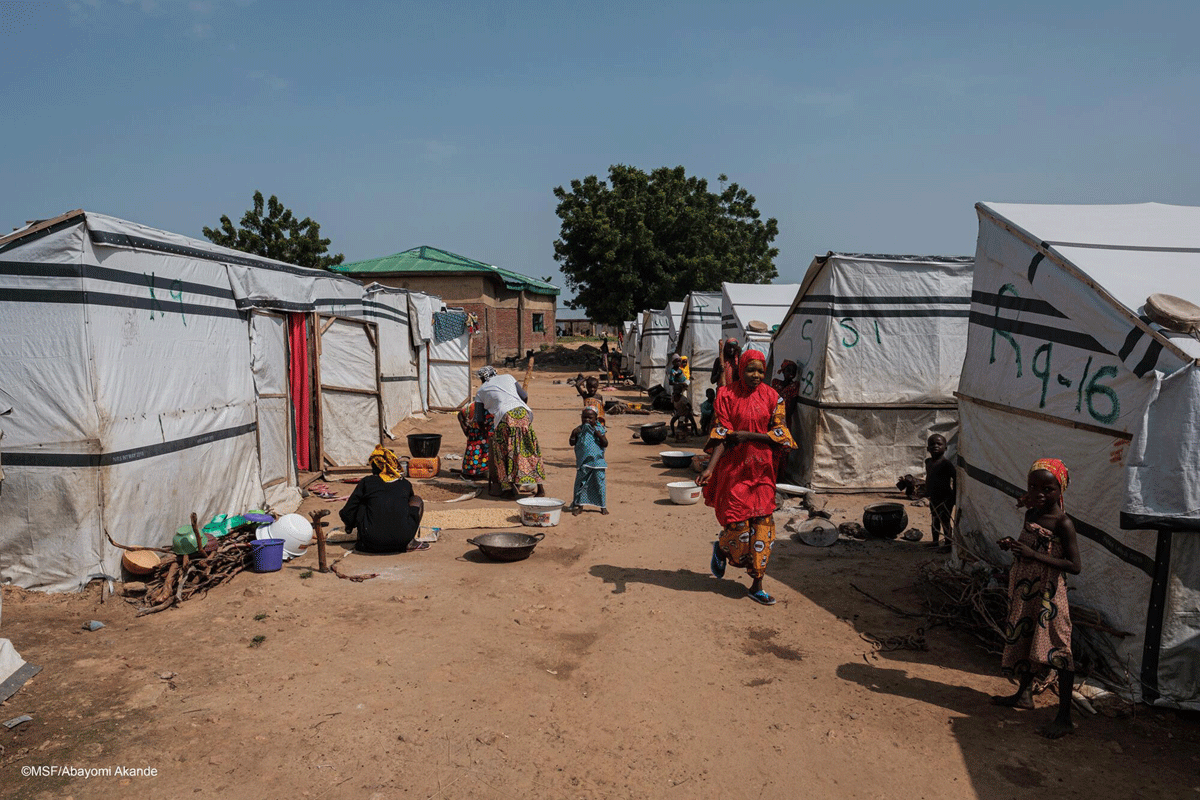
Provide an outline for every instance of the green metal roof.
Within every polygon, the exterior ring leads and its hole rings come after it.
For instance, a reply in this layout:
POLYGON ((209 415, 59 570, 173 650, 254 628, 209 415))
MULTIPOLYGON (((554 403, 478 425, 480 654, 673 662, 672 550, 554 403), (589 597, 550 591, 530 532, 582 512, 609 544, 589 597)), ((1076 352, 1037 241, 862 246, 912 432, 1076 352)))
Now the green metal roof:
POLYGON ((353 275, 375 275, 413 273, 449 273, 484 272, 498 277, 508 290, 517 291, 526 290, 534 293, 558 296, 561 290, 552 284, 462 256, 428 246, 422 246, 388 256, 331 266, 332 271, 353 275))

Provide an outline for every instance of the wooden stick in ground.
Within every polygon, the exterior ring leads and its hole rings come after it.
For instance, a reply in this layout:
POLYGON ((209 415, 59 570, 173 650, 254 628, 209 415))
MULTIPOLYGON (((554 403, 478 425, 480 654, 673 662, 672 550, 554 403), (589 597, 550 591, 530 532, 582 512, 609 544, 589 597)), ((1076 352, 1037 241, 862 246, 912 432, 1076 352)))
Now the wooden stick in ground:
POLYGON ((309 513, 314 529, 317 543, 319 572, 324 573, 329 572, 326 559, 326 550, 325 523, 321 520, 330 513, 328 509, 321 509, 309 513))
POLYGON ((196 558, 204 558, 204 545, 198 525, 198 518, 196 513, 192 512, 190 516, 190 521, 194 536, 197 549, 196 558))

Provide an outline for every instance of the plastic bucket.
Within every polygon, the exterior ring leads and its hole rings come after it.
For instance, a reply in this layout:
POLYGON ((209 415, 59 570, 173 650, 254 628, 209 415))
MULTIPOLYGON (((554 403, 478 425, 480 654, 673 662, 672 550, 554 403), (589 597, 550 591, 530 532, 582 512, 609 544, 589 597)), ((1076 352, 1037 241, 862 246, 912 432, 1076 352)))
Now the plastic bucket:
POLYGON ((283 539, 264 539, 252 542, 250 550, 251 565, 250 569, 255 572, 263 573, 281 570, 282 566, 284 546, 285 542, 283 539))

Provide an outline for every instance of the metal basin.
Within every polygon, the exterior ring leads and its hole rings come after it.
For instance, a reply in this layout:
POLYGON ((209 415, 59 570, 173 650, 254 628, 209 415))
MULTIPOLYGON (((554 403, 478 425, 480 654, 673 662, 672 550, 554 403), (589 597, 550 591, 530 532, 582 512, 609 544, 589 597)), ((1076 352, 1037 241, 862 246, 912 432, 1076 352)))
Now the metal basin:
POLYGON ((477 547, 486 556, 494 560, 508 562, 523 560, 531 555, 537 543, 544 539, 545 533, 532 534, 499 532, 485 534, 468 539, 467 542, 477 547))

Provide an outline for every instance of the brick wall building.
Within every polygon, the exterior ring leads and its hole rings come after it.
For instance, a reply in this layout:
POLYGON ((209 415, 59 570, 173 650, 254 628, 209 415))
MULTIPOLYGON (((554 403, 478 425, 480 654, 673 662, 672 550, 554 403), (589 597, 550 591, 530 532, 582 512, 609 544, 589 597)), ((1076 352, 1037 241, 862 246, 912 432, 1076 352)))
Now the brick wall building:
POLYGON ((560 290, 551 284, 432 247, 422 246, 392 256, 338 265, 330 269, 358 278, 365 283, 377 282, 390 287, 408 289, 438 296, 450 307, 460 307, 478 317, 481 329, 472 339, 472 362, 477 365, 499 361, 555 342, 557 298, 560 290))

